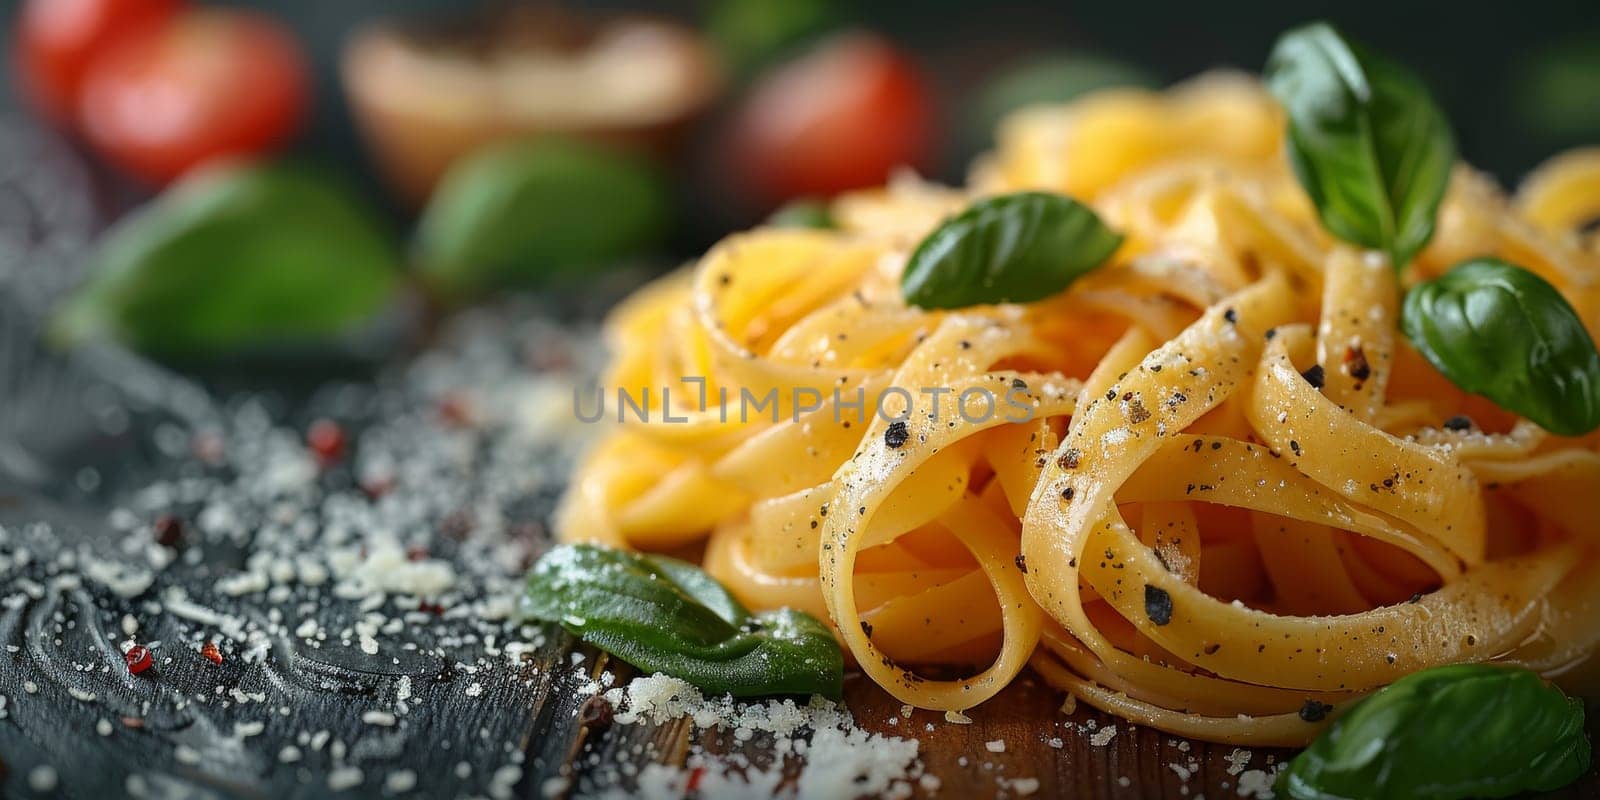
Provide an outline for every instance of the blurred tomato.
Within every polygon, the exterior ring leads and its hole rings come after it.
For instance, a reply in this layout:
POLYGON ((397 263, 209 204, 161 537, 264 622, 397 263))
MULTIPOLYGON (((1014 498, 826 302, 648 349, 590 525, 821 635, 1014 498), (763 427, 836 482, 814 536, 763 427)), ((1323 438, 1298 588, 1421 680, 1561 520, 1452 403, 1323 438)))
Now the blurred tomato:
POLYGON ((21 89, 35 106, 57 123, 70 124, 74 117, 81 84, 91 58, 103 50, 116 38, 138 30, 155 27, 173 15, 181 4, 180 0, 25 0, 16 26, 15 65, 21 89))
POLYGON ((808 54, 778 67, 757 81, 734 118, 732 150, 740 178, 767 203, 808 195, 830 195, 849 189, 880 184, 897 165, 924 167, 932 151, 934 115, 929 89, 912 63, 881 37, 860 32, 843 34, 824 41, 808 54))
POLYGON ((117 41, 109 51, 92 61, 84 80, 79 110, 83 132, 102 153, 129 172, 155 182, 166 182, 198 163, 220 156, 256 154, 284 141, 297 131, 305 116, 309 93, 307 60, 289 30, 269 17, 246 10, 203 9, 181 14, 163 27, 139 31, 117 41))

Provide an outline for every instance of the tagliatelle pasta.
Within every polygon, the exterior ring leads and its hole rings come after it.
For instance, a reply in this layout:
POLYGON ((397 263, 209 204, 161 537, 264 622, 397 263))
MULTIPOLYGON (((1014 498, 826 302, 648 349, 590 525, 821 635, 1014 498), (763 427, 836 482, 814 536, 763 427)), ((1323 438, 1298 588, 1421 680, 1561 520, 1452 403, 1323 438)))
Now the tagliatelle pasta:
POLYGON ((1452 385, 1404 341, 1397 323, 1404 284, 1438 275, 1459 259, 1494 254, 1536 272, 1560 289, 1594 334, 1600 326, 1600 247, 1580 231, 1600 194, 1600 160, 1582 153, 1553 160, 1512 199, 1465 165, 1455 171, 1432 241, 1398 283, 1386 258, 1330 239, 1286 164, 1279 107, 1251 79, 1212 75, 1163 93, 1114 89, 1061 108, 1027 110, 1012 117, 964 190, 905 179, 834 202, 838 231, 759 229, 729 237, 690 268, 643 289, 615 312, 607 328, 615 358, 596 403, 614 424, 576 475, 557 519, 561 537, 695 556, 751 608, 794 606, 830 620, 859 668, 906 704, 959 712, 992 697, 1030 664, 1045 680, 1108 712, 1170 732, 1235 744, 1305 744, 1321 726, 1299 712, 1311 701, 1340 708, 1407 673, 1447 663, 1500 660, 1559 675, 1592 656, 1600 630, 1600 435, 1562 439, 1452 385), (1126 239, 1112 260, 1059 294, 1034 303, 931 312, 904 305, 898 277, 921 237, 976 198, 1027 189, 1061 192, 1089 204, 1126 239))

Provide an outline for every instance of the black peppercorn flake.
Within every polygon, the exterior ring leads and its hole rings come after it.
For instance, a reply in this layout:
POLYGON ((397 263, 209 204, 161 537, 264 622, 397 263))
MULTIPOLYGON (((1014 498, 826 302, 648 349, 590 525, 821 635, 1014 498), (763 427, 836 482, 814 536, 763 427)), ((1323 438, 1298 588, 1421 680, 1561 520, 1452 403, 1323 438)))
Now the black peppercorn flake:
POLYGON ((1028 570, 1026 564, 1025 556, 1019 553, 1015 558, 1015 564, 1020 573, 1027 574, 1028 570))
POLYGON ((1152 622, 1159 626, 1163 626, 1170 623, 1173 611, 1173 603, 1169 593, 1158 587, 1147 584, 1145 588, 1145 608, 1147 615, 1152 622))
POLYGON ((885 443, 890 449, 897 449, 905 445, 909 438, 909 434, 907 426, 904 421, 896 421, 889 424, 885 431, 884 437, 885 443))
POLYGON ((1151 413, 1144 407, 1141 401, 1138 397, 1134 397, 1128 402, 1127 413, 1127 417, 1130 424, 1138 424, 1147 420, 1151 417, 1151 413))
POLYGON ((1319 389, 1323 388, 1325 384, 1325 372, 1322 366, 1319 364, 1311 367, 1301 373, 1302 377, 1314 388, 1319 389))
POLYGON ((1321 702, 1314 699, 1308 699, 1298 712, 1301 719, 1307 722, 1319 722, 1324 720, 1328 712, 1332 710, 1333 706, 1321 702))

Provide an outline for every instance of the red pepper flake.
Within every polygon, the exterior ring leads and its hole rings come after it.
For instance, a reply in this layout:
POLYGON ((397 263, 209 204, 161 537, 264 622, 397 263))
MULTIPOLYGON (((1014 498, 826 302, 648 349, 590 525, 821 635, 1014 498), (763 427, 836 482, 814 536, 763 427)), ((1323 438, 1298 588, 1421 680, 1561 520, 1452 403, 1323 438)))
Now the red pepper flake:
POLYGON ((326 467, 336 462, 343 456, 346 445, 346 437, 341 425, 324 417, 313 422, 307 432, 306 441, 321 466, 326 467))
POLYGON ((120 719, 121 724, 130 729, 142 729, 145 723, 143 718, 128 716, 122 716, 120 719))
POLYGON ((597 695, 592 697, 579 708, 579 719, 581 727, 595 731, 602 731, 607 729, 612 725, 614 718, 614 711, 611 703, 602 696, 597 695))
POLYGON ((153 658, 148 648, 142 645, 134 645, 124 654, 127 667, 132 674, 140 674, 150 669, 153 665, 153 658))
POLYGON ((544 524, 537 520, 526 520, 512 523, 508 526, 507 531, 511 539, 516 541, 535 542, 540 541, 545 534, 544 524))
POLYGON ((387 474, 381 474, 363 478, 359 486, 370 500, 377 500, 388 493, 394 487, 394 476, 387 474))
POLYGON ((445 535, 453 539, 464 539, 475 528, 475 515, 468 509, 459 509, 446 515, 440 522, 440 531, 445 535))
POLYGON ((217 431, 202 431, 197 433, 191 438, 190 449, 194 457, 206 463, 214 465, 222 463, 225 457, 225 449, 223 437, 217 431))
POLYGON ((445 609, 443 605, 435 602, 425 601, 419 601, 418 610, 425 613, 431 613, 437 616, 443 615, 445 609))
POLYGON ((429 552, 427 548, 421 545, 411 545, 406 550, 406 556, 408 561, 415 562, 425 560, 429 558, 429 552))
POLYGON ((685 793, 697 792, 706 769, 702 766, 697 766, 691 769, 688 780, 685 785, 685 793))
POLYGON ((552 336, 528 344, 524 351, 527 364, 537 371, 563 371, 571 368, 574 362, 570 348, 564 343, 552 336))
POLYGON ((466 398, 459 392, 448 392, 437 401, 436 412, 440 420, 447 425, 455 427, 466 427, 472 425, 473 419, 470 405, 466 398))
POLYGON ((1358 344, 1347 348, 1343 358, 1343 363, 1345 370, 1349 376, 1357 381, 1366 381, 1371 375, 1370 365, 1362 347, 1358 344))
POLYGON ((200 653, 203 657, 215 664, 220 665, 223 663, 223 658, 214 641, 207 640, 202 646, 200 653))
POLYGON ((171 514, 161 514, 154 522, 152 526, 153 537, 158 544, 167 548, 175 548, 180 542, 183 532, 183 524, 181 519, 171 514))

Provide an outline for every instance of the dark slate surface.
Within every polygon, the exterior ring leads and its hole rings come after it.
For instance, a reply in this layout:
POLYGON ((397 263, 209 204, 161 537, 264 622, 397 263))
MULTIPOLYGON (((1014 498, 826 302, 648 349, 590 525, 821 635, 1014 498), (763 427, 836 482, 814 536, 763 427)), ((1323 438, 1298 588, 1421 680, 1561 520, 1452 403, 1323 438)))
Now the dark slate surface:
MULTIPOLYGON (((235 546, 194 534, 195 504, 174 503, 171 513, 190 527, 171 554, 178 558, 135 596, 123 597, 85 576, 88 560, 147 564, 117 546, 131 535, 108 522, 108 512, 149 481, 181 477, 226 482, 229 465, 210 467, 191 457, 174 457, 157 445, 157 429, 214 430, 226 428, 228 407, 197 385, 115 349, 59 355, 39 341, 43 310, 75 280, 83 252, 107 206, 115 206, 64 146, 10 120, 0 131, 0 372, 0 595, 11 598, 0 611, 0 694, 6 698, 0 732, 0 795, 106 797, 145 792, 153 796, 309 797, 330 794, 329 775, 342 765, 363 769, 350 794, 379 795, 390 772, 411 769, 420 796, 529 795, 568 763, 580 727, 571 676, 604 657, 585 650, 575 665, 571 640, 556 631, 518 663, 485 657, 484 631, 498 628, 501 641, 518 636, 517 625, 462 619, 410 626, 375 655, 335 643, 315 649, 281 630, 248 643, 264 647, 265 658, 245 659, 246 641, 230 641, 221 625, 174 611, 165 592, 180 586, 192 603, 267 631, 274 608, 294 623, 308 608, 332 632, 353 624, 366 610, 321 588, 298 587, 282 598, 223 596, 216 579, 239 567, 251 543, 235 546), (135 676, 126 669, 119 641, 161 642, 154 670, 135 676), (409 708, 392 727, 361 722, 366 711, 392 712, 401 679, 410 680, 409 708), (214 665, 192 646, 198 637, 218 639, 225 661, 214 665), (137 637, 124 635, 124 616, 138 620, 137 637), (496 664, 467 678, 460 665, 496 664), (54 787, 35 770, 47 765, 55 771, 54 787), (285 762, 284 747, 298 747, 300 758, 285 762)), ((313 387, 289 385, 274 406, 284 419, 304 418, 320 405, 313 387)), ((547 513, 553 493, 527 498, 518 513, 537 520, 547 513)), ((349 470, 328 470, 318 478, 329 493, 350 487, 349 470)), ((223 365, 215 371, 223 383, 263 379, 223 365)), ((477 586, 452 593, 454 603, 472 602, 477 586)), ((530 552, 543 540, 533 531, 530 552)))

